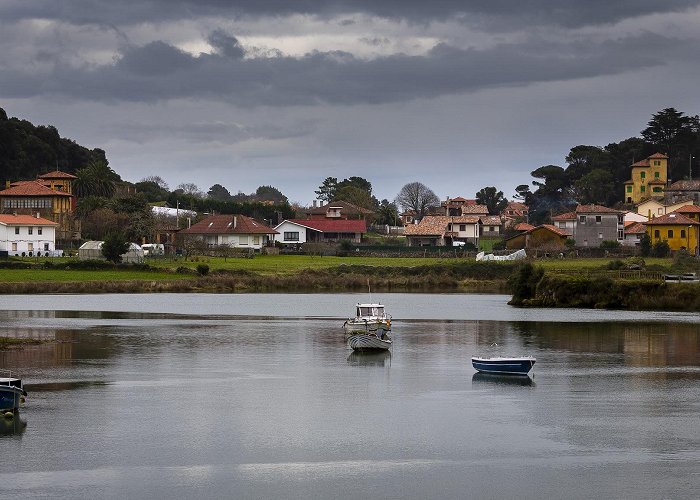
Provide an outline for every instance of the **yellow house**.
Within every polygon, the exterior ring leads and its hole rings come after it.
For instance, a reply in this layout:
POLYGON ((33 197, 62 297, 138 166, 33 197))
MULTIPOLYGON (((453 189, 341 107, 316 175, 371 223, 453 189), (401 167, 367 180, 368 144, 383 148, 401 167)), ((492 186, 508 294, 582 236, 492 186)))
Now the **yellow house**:
POLYGON ((666 240, 671 250, 687 249, 692 254, 697 254, 698 250, 698 242, 700 223, 685 216, 676 212, 650 219, 646 224, 647 227, 646 231, 650 238, 652 244, 666 240))
POLYGON ((666 184, 667 184, 668 156, 661 153, 656 153, 643 160, 635 163, 631 167, 631 179, 624 184, 625 194, 624 199, 626 203, 637 203, 647 198, 663 198, 666 184))

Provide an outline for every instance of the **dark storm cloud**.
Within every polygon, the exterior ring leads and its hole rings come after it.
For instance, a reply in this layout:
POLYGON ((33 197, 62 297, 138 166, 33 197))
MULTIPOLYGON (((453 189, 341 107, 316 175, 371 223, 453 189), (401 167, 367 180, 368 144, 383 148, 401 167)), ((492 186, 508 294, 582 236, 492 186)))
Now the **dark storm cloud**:
POLYGON ((0 87, 6 97, 25 98, 44 95, 103 101, 155 102, 181 98, 213 99, 246 107, 265 105, 282 106, 324 104, 386 103, 476 91, 481 89, 618 74, 631 70, 661 66, 673 60, 694 61, 699 42, 673 39, 649 33, 637 36, 599 42, 552 42, 534 38, 527 42, 505 44, 485 49, 461 49, 441 43, 424 55, 416 56, 397 54, 366 60, 341 51, 310 53, 301 57, 282 56, 274 57, 242 58, 242 49, 234 37, 218 32, 210 37, 217 49, 217 53, 192 55, 161 41, 125 49, 115 62, 107 65, 78 67, 65 64, 57 64, 42 72, 35 69, 0 72, 0 87))
POLYGON ((130 0, 80 0, 68 1, 44 0, 6 0, 0 4, 0 19, 7 21, 29 18, 55 19, 73 23, 103 23, 124 24, 184 19, 205 16, 280 16, 296 14, 307 14, 325 17, 360 13, 392 19, 404 19, 420 22, 460 17, 466 22, 487 22, 491 25, 515 25, 519 23, 542 25, 580 26, 609 23, 632 17, 655 13, 680 11, 700 4, 699 0, 436 0, 306 0, 302 1, 282 0, 130 0))

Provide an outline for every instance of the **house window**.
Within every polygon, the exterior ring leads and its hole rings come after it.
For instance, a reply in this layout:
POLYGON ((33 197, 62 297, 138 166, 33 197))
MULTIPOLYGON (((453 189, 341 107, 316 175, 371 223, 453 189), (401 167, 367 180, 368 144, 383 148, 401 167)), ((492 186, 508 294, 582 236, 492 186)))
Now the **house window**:
POLYGON ((586 222, 586 216, 584 215, 580 215, 579 218, 579 222, 585 224, 586 222))
POLYGON ((299 232, 284 232, 284 241, 299 241, 299 232))
POLYGON ((657 215, 662 215, 663 213, 663 208, 658 208, 657 213, 659 214, 657 215))
POLYGON ((42 235, 43 233, 43 229, 42 227, 38 227, 37 229, 37 233, 38 235, 42 235))
POLYGON ((255 235, 253 238, 253 244, 255 245, 259 245, 260 243, 260 237, 259 235, 255 235))
POLYGON ((559 228, 564 229, 566 228, 566 223, 564 222, 560 222, 558 223, 559 227, 559 228))
POLYGON ((489 226, 489 227, 488 231, 492 232, 495 231, 495 227, 493 226, 489 226))
POLYGON ((17 251, 17 244, 18 243, 14 242, 12 244, 12 251, 15 252, 17 251))
POLYGON ((686 236, 686 231, 683 229, 681 229, 680 232, 680 236, 681 238, 685 238, 686 236))
POLYGON ((28 244, 28 251, 31 252, 33 251, 33 244, 34 243, 30 242, 28 244))
POLYGON ((658 192, 662 192, 662 188, 660 187, 653 187, 653 192, 658 193, 658 192))
POLYGON ((239 238, 239 245, 248 245, 249 240, 249 236, 247 235, 240 235, 239 238))
POLYGON ((653 163, 654 166, 660 166, 661 163, 660 160, 654 160, 653 163))
POLYGON ((465 232, 466 230, 466 225, 464 224, 460 224, 459 227, 459 231, 461 232, 465 232))
POLYGON ((623 230, 618 230, 618 240, 623 240, 624 238, 624 234, 623 230))
POLYGON ((31 235, 33 234, 33 229, 32 227, 28 227, 28 234, 31 235))
POLYGON ((15 227, 15 235, 19 235, 20 233, 20 229, 19 227, 15 227))
POLYGON ((658 172, 654 172, 654 176, 655 178, 659 178, 660 176, 660 172, 656 171, 658 172))
POLYGON ((596 224, 600 224, 602 221, 602 216, 595 216, 595 218, 596 224))
POLYGON ((49 243, 44 243, 44 251, 49 251, 49 243))
POLYGON ((654 237, 656 238, 660 238, 660 232, 659 230, 655 230, 654 233, 654 237))
POLYGON ((673 238, 673 230, 668 230, 668 237, 669 239, 673 238))
POLYGON ((640 185, 640 190, 643 194, 645 191, 645 186, 643 185, 641 187, 640 185))
POLYGON ((646 174, 643 170, 640 174, 641 179, 645 179, 646 174))
POLYGON ((632 189, 633 190, 631 185, 629 185, 626 187, 627 193, 632 193, 632 189))
POLYGON ((603 238, 603 233, 601 232, 598 233, 598 238, 602 240, 603 238))

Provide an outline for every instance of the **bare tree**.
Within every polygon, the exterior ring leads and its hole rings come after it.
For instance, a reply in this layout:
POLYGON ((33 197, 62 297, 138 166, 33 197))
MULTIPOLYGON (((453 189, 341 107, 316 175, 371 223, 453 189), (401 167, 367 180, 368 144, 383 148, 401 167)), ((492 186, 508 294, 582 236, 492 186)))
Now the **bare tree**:
POLYGON ((145 177, 140 181, 143 182, 151 182, 153 183, 162 189, 169 191, 169 187, 167 183, 161 176, 156 175, 153 175, 145 177))
POLYGON ((204 194, 195 183, 182 183, 177 186, 177 189, 182 190, 184 194, 190 195, 199 198, 203 198, 204 194))
POLYGON ((407 184, 402 187, 396 198, 396 203, 401 206, 403 210, 413 210, 416 214, 416 218, 420 219, 427 214, 429 207, 438 206, 440 202, 439 198, 430 188, 419 182, 413 182, 407 184))

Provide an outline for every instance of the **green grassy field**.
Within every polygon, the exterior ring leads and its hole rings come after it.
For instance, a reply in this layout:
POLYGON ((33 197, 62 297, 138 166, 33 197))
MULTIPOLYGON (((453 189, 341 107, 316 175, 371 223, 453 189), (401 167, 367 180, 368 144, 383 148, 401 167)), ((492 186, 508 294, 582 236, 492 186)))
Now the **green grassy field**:
POLYGON ((187 276, 173 273, 130 270, 65 270, 43 269, 0 269, 0 282, 9 283, 32 282, 47 282, 98 281, 154 280, 173 280, 186 278, 187 276))

